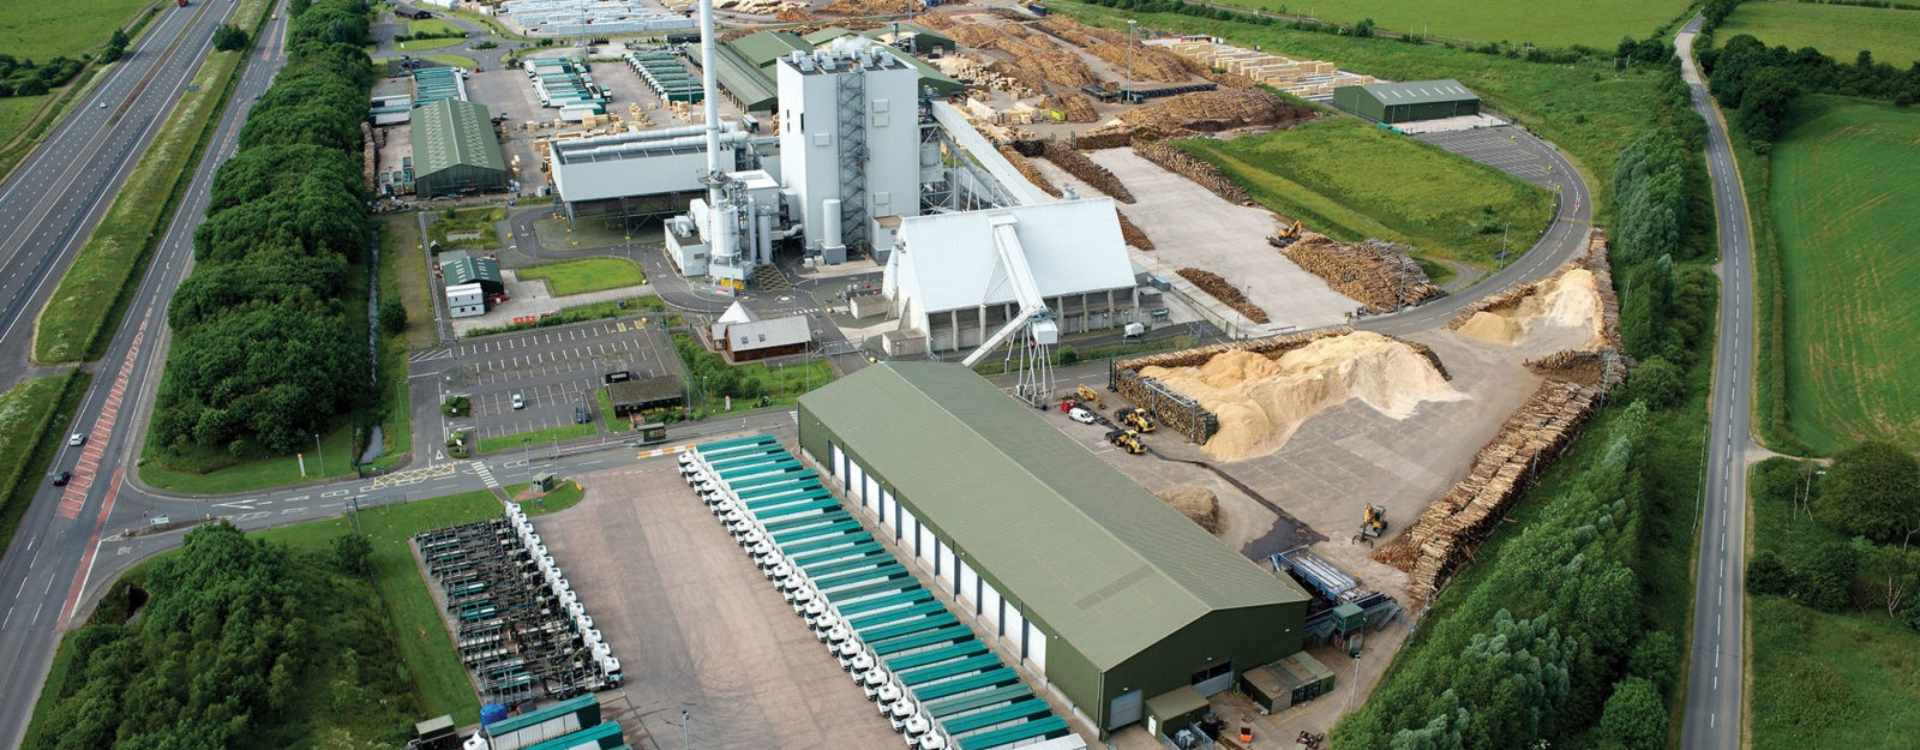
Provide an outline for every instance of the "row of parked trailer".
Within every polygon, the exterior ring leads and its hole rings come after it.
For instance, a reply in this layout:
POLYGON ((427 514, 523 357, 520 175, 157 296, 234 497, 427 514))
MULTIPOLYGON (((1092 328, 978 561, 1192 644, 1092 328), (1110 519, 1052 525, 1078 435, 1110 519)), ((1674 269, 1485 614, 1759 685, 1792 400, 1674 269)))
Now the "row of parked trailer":
POLYGON ((815 634, 913 750, 985 750, 1013 746, 1046 750, 1080 750, 1086 746, 1061 718, 926 588, 839 503, 814 471, 805 467, 769 435, 704 443, 678 456, 682 476, 815 634))
POLYGON ((613 656, 585 608, 520 508, 510 504, 504 517, 424 532, 414 537, 429 574, 444 594, 447 611, 455 626, 456 647, 464 663, 473 670, 487 699, 510 706, 544 695, 561 698, 620 685, 623 677, 619 660, 613 656))
POLYGON ((610 98, 601 86, 595 83, 585 62, 565 57, 544 57, 525 60, 523 66, 543 107, 561 109, 561 119, 577 120, 583 114, 604 114, 606 104, 610 98))
POLYGON ((651 88, 665 101, 696 103, 703 101, 702 81, 681 62, 681 56, 667 49, 650 49, 627 52, 624 58, 631 69, 648 83, 651 88))

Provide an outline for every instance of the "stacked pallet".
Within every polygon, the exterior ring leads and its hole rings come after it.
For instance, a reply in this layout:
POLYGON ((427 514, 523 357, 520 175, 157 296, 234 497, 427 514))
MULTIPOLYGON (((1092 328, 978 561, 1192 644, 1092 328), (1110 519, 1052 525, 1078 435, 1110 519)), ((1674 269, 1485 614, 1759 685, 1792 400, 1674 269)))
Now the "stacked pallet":
POLYGON ((1156 249, 1150 238, 1121 211, 1116 206, 1116 210, 1123 238, 1126 244, 1144 251, 1150 251, 1156 249))
POLYGON ((1049 179, 1024 156, 1010 146, 1001 145, 996 148, 1027 180, 1042 190, 1055 197, 1061 197, 1062 193, 1049 179))
POLYGON ((1317 233, 1303 232, 1301 236, 1280 251, 1302 269, 1323 279, 1336 291, 1361 303, 1373 314, 1389 313, 1442 295, 1444 291, 1431 283, 1423 269, 1410 257, 1407 246, 1376 240, 1349 245, 1317 233))
POLYGON ((1156 100, 1123 113, 1119 118, 1142 137, 1151 139, 1181 136, 1198 132, 1217 132, 1249 126, 1277 126, 1310 119, 1315 115, 1311 109, 1285 101, 1261 89, 1221 89, 1185 94, 1156 100))
POLYGON ((1227 178, 1209 162, 1190 155, 1162 141, 1134 141, 1133 148, 1135 153, 1163 168, 1186 177, 1211 192, 1232 203, 1239 205, 1250 205, 1254 202, 1245 190, 1227 178))
MULTIPOLYGON (((1377 551, 1373 558, 1411 572, 1410 592, 1417 601, 1430 601, 1456 566, 1498 525, 1511 505, 1569 444, 1611 390, 1626 378, 1630 360, 1618 351, 1618 313, 1608 271, 1604 230, 1592 230, 1588 251, 1562 267, 1554 276, 1576 267, 1592 270, 1603 293, 1603 347, 1586 350, 1569 350, 1526 361, 1524 366, 1547 379, 1504 424, 1496 437, 1478 452, 1467 476, 1427 509, 1402 537, 1377 551)), ((1527 283, 1475 305, 1455 321, 1461 324, 1475 312, 1515 304, 1534 288, 1527 283)))
POLYGON ((1071 175, 1103 193, 1123 203, 1131 204, 1137 201, 1116 175, 1106 168, 1094 162, 1083 153, 1061 142, 1049 140, 1042 143, 1041 155, 1071 175))
POLYGON ((1271 322, 1267 312, 1247 299, 1242 292, 1217 274, 1197 268, 1183 267, 1175 272, 1229 307, 1233 309, 1254 323, 1263 324, 1271 322))

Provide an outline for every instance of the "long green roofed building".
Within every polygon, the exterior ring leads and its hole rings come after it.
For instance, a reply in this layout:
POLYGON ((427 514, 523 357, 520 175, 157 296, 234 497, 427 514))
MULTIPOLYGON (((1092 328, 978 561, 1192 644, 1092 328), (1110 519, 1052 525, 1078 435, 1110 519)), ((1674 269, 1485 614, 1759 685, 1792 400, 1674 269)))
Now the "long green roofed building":
POLYGON ((412 114, 410 137, 415 173, 415 192, 423 198, 470 192, 506 190, 508 183, 508 174, 501 148, 485 106, 468 101, 445 99, 417 109, 412 114))
POLYGON ((1103 732, 1152 717, 1163 726, 1183 717, 1152 715, 1232 687, 1239 674, 1299 652, 1309 597, 1299 586, 1241 556, 970 370, 953 364, 896 362, 873 365, 799 400, 799 445, 845 486, 850 505, 857 505, 993 635, 1103 732))

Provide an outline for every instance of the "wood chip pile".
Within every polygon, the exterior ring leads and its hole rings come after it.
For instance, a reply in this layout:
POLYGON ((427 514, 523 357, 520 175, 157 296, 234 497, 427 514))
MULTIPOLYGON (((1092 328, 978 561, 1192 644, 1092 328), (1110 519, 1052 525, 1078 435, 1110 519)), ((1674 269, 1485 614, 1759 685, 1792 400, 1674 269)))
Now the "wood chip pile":
POLYGON ((1218 505, 1215 493, 1211 490, 1199 485, 1174 485, 1155 493, 1164 502, 1211 534, 1218 535, 1221 529, 1218 513, 1218 505))
POLYGON ((1018 171, 1037 187, 1055 197, 1061 197, 1062 193, 1051 181, 1024 156, 1010 146, 1000 145, 997 149, 1018 171))
POLYGON ((1162 427, 1179 434, 1198 444, 1205 444, 1219 429, 1218 417, 1194 401, 1149 378, 1138 376, 1139 370, 1148 367, 1181 367, 1200 366, 1226 351, 1245 350, 1274 359, 1319 339, 1351 333, 1349 327, 1305 333, 1295 333, 1205 346, 1171 352, 1152 354, 1116 362, 1110 385, 1128 402, 1151 412, 1162 427))
POLYGON ((1116 207, 1119 222, 1124 241, 1128 245, 1146 251, 1154 250, 1155 246, 1145 232, 1132 222, 1123 211, 1119 211, 1116 207))
POLYGON ((1042 156, 1075 177, 1097 190, 1123 203, 1131 204, 1136 202, 1135 198, 1120 180, 1108 169, 1094 162, 1083 153, 1059 141, 1047 140, 1042 145, 1042 156))
MULTIPOLYGON (((1603 303, 1607 309, 1605 341, 1616 342, 1600 349, 1563 351, 1525 362, 1528 368, 1548 378, 1503 425, 1496 437, 1480 450, 1465 477, 1425 510, 1404 535, 1375 551, 1373 558, 1410 572, 1410 594, 1415 601, 1430 601, 1454 569, 1500 524, 1512 504, 1569 444, 1611 389, 1625 380, 1630 360, 1616 349, 1618 338, 1617 304, 1609 294, 1603 303)), ((1590 237, 1589 251, 1561 268, 1586 267, 1598 276, 1606 277, 1605 234, 1597 228, 1590 237)))
POLYGON ((1242 292, 1217 274, 1205 270, 1188 267, 1182 267, 1175 272, 1256 324, 1267 324, 1270 320, 1266 311, 1248 300, 1242 292))
POLYGON ((1133 148, 1135 153, 1165 169, 1185 177, 1229 202, 1240 205, 1253 205, 1253 200, 1245 190, 1225 176, 1211 163, 1188 154, 1169 144, 1159 141, 1134 141, 1133 148))
POLYGON ((1443 295, 1443 290, 1432 284, 1423 269, 1408 254, 1410 247, 1377 240, 1354 244, 1346 244, 1317 233, 1303 231, 1302 236, 1281 250, 1282 254, 1301 268, 1327 281, 1334 290, 1363 304, 1370 313, 1384 314, 1443 295))
POLYGON ((1120 114, 1120 120, 1131 127, 1143 138, 1158 139, 1196 133, 1209 133, 1254 126, 1267 127, 1284 125, 1310 119, 1315 115, 1311 109, 1285 101, 1261 89, 1218 89, 1158 99, 1120 114))
POLYGON ((1621 348, 1618 298, 1611 281, 1610 266, 1607 259, 1608 241, 1604 228, 1595 227, 1590 230, 1588 249, 1539 282, 1518 285, 1497 294, 1486 297, 1464 308, 1448 323, 1447 328, 1457 330, 1482 311, 1509 309, 1518 305, 1523 298, 1536 293, 1539 286, 1574 268, 1585 268, 1593 273, 1595 293, 1600 297, 1602 313, 1601 334, 1608 347, 1621 348))
POLYGON ((1308 332, 1292 333, 1220 343, 1167 352, 1148 354, 1117 361, 1114 366, 1118 370, 1137 370, 1149 367, 1175 368, 1202 366, 1220 354, 1231 351, 1248 351, 1273 359, 1320 339, 1352 333, 1352 329, 1345 326, 1308 332))

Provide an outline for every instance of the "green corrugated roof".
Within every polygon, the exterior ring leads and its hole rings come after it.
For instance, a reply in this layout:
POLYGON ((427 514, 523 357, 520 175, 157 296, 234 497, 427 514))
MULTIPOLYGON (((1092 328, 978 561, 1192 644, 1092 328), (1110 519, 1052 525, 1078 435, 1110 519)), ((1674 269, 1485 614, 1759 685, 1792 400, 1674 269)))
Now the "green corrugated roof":
POLYGON ((807 44, 816 46, 829 41, 854 33, 850 30, 842 27, 829 26, 805 35, 802 37, 807 44))
POLYGON ((1070 642, 1100 670, 1110 669, 1211 611, 1304 602, 1308 597, 1298 586, 1263 569, 1213 537, 970 370, 953 364, 896 362, 873 365, 800 399, 801 405, 856 452, 927 520, 1002 586, 1002 592, 1070 642))
POLYGON ((716 48, 717 67, 715 73, 718 84, 749 110, 767 109, 773 105, 777 97, 777 87, 768 70, 764 72, 749 61, 730 45, 724 43, 716 48))
POLYGON ((779 58, 792 51, 810 51, 814 48, 807 40, 796 34, 784 31, 761 31, 741 37, 730 42, 724 42, 722 46, 732 48, 741 54, 754 67, 767 67, 779 58))
POLYGON ((1379 101, 1389 106, 1419 104, 1434 102, 1477 101, 1479 97, 1456 80, 1450 79, 1392 83, 1376 83, 1363 86, 1365 91, 1379 101))
POLYGON ((499 143, 492 128, 487 108, 477 103, 454 100, 442 100, 420 108, 413 113, 410 134, 416 176, 428 175, 458 165, 465 165, 503 171, 506 167, 499 143))

